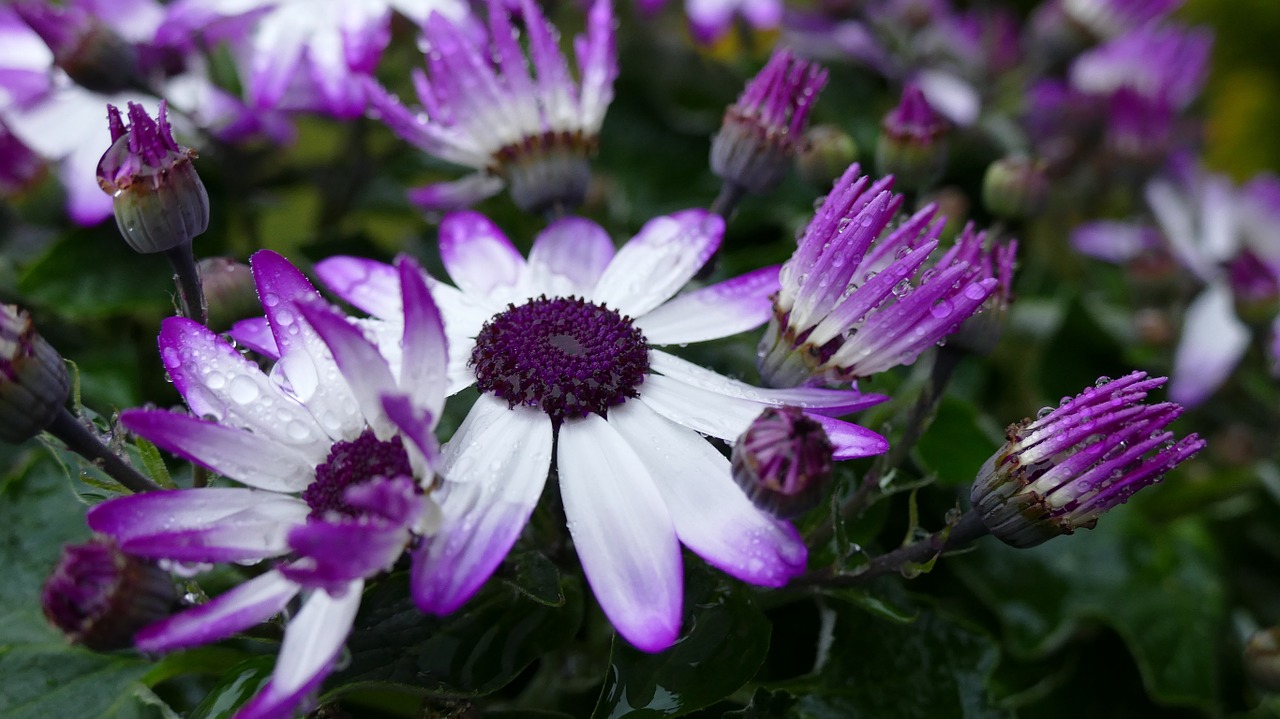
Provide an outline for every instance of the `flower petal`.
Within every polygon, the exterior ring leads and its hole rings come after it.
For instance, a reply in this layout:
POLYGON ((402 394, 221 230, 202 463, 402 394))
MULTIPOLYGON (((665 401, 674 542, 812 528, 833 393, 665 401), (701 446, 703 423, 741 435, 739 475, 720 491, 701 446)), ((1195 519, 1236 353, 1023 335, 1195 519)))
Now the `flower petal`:
POLYGON ((887 401, 888 397, 884 395, 862 393, 855 389, 845 390, 803 387, 778 389, 757 387, 725 376, 663 351, 650 350, 650 369, 670 378, 724 395, 746 399, 769 406, 788 405, 799 407, 814 413, 835 416, 856 412, 887 401))
POLYGON ((463 210, 501 192, 506 184, 502 178, 485 171, 480 171, 456 180, 440 182, 411 188, 407 193, 409 202, 426 212, 454 211, 463 210))
POLYGON ((635 237, 620 249, 606 268, 593 293, 593 299, 634 318, 643 316, 676 294, 717 251, 724 231, 723 219, 704 210, 694 209, 655 218, 646 223, 635 237))
POLYGON ((347 586, 338 597, 320 590, 312 593, 298 614, 288 625, 272 677, 265 687, 236 713, 236 719, 273 719, 291 716, 299 704, 316 690, 332 670, 352 627, 361 599, 364 581, 356 581, 347 586))
POLYGON ((486 217, 478 213, 468 211, 449 214, 442 220, 439 231, 439 242, 441 258, 455 285, 468 295, 488 297, 495 288, 516 285, 525 267, 525 260, 498 227, 486 217))
POLYGON ((254 433, 195 418, 187 415, 157 410, 126 410, 121 415, 121 422, 125 427, 167 451, 212 470, 224 476, 257 488, 277 492, 299 492, 314 480, 316 462, 300 451, 254 433))
POLYGON ((441 471, 445 485, 436 493, 443 514, 442 525, 434 535, 425 538, 414 555, 412 587, 415 602, 423 612, 446 615, 466 602, 492 574, 523 530, 545 484, 550 465, 553 433, 549 418, 540 411, 524 407, 509 409, 504 401, 482 394, 456 434, 444 448, 441 471))
POLYGON ((647 376, 640 388, 640 401, 667 419, 698 432, 732 442, 740 436, 765 407, 759 403, 699 388, 665 376, 654 374, 647 376))
POLYGON ((271 333, 270 326, 265 317, 253 317, 236 322, 228 333, 237 343, 272 360, 279 360, 279 349, 276 345, 274 337, 271 333))
POLYGON ((269 250, 260 250, 250 258, 251 268, 263 306, 282 357, 272 370, 273 379, 282 380, 288 392, 305 406, 332 439, 352 439, 364 430, 364 422, 350 388, 340 379, 338 370, 326 345, 308 323, 301 321, 296 304, 318 301, 320 295, 301 272, 282 256, 269 250))
POLYGON ((529 255, 528 266, 530 288, 547 294, 589 296, 607 266, 615 254, 615 248, 607 232, 596 223, 580 217, 566 217, 552 223, 536 237, 529 255))
POLYGON ((585 418, 566 421, 559 429, 557 456, 560 486, 568 527, 594 595, 620 635, 642 651, 654 652, 664 650, 676 641, 681 623, 683 585, 682 560, 671 516, 648 471, 633 449, 610 423, 594 414, 585 418))
POLYGON ((164 320, 158 339, 163 363, 176 388, 182 394, 193 414, 232 426, 252 430, 283 444, 296 447, 318 462, 328 451, 328 440, 305 407, 280 393, 274 383, 253 363, 222 339, 198 323, 185 318, 172 317, 164 320))
POLYGON ((1247 349, 1250 336, 1247 326, 1236 316, 1231 290, 1225 283, 1216 283, 1207 287, 1193 300, 1186 313, 1181 337, 1176 349, 1169 387, 1170 399, 1187 407, 1197 406, 1210 396, 1229 376, 1247 349))
POLYGON ((147 493, 116 498, 90 508, 86 517, 90 529, 114 537, 124 551, 140 556, 188 562, 248 561, 282 555, 288 551, 286 536, 290 528, 306 521, 309 509, 305 503, 293 497, 250 489, 226 488, 202 488, 147 493))
POLYGON ((845 460, 882 454, 888 450, 889 446, 887 439, 875 432, 856 424, 812 413, 806 413, 808 417, 822 424, 833 447, 833 460, 845 460))
POLYGON ((635 325, 640 328, 650 343, 659 345, 698 342, 725 337, 755 328, 768 320, 773 310, 771 296, 779 290, 778 267, 774 265, 679 296, 636 320, 635 325))
POLYGON ((334 256, 318 262, 314 268, 316 274, 329 289, 344 301, 373 316, 383 319, 392 319, 400 316, 402 310, 398 274, 394 267, 384 263, 362 258, 346 256, 334 256))
POLYGON ((346 318, 324 302, 305 302, 296 304, 297 309, 325 343, 356 400, 365 421, 380 439, 388 439, 393 432, 393 426, 382 409, 382 396, 396 390, 396 383, 384 358, 359 328, 348 322, 346 318))
POLYGON ((288 580, 278 571, 273 570, 252 579, 207 602, 145 627, 134 636, 135 645, 138 650, 147 653, 167 652, 210 643, 226 638, 263 622, 280 612, 300 589, 297 584, 288 580))
POLYGON ((739 579, 762 586, 781 586, 805 570, 807 551, 800 534, 789 524, 772 517, 755 507, 733 480, 729 461, 708 442, 691 431, 678 427, 638 402, 630 402, 610 411, 609 421, 628 442, 645 465, 663 498, 681 542, 714 566, 739 579))
POLYGON ((443 320, 429 290, 422 270, 413 259, 403 255, 397 259, 404 312, 404 324, 401 344, 402 350, 399 384, 401 391, 408 394, 416 407, 420 407, 437 420, 441 415, 448 382, 449 355, 443 320))

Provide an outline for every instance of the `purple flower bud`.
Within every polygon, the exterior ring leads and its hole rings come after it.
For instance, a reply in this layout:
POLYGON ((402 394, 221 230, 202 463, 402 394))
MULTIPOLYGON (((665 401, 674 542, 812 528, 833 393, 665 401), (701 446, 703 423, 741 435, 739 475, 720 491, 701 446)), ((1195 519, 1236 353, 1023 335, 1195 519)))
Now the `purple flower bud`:
MULTIPOLYGON (((1010 306, 1013 300, 1012 283, 1018 244, 1016 240, 987 248, 984 240, 977 238, 976 245, 983 250, 974 261, 982 263, 986 274, 995 278, 997 282, 995 289, 991 294, 959 328, 951 338, 954 345, 979 356, 986 356, 993 350, 1003 333, 1010 306)), ((964 231, 965 236, 973 232, 973 226, 967 226, 964 231)), ((966 244, 962 239, 958 246, 966 244)))
POLYGON ((790 160, 799 149, 810 112, 827 78, 826 70, 817 65, 797 58, 786 49, 775 52, 760 73, 749 82, 735 104, 726 110, 721 129, 713 139, 710 160, 712 171, 725 182, 732 183, 754 194, 765 194, 775 189, 785 176, 790 160))
POLYGON ((904 89, 900 103, 885 116, 881 124, 882 132, 876 147, 877 168, 881 174, 893 174, 900 185, 910 190, 926 189, 941 177, 947 163, 949 122, 933 109, 918 86, 911 82, 904 89))
POLYGON ((104 94, 111 94, 142 86, 135 48, 108 26, 81 7, 71 6, 56 7, 37 0, 21 0, 13 4, 13 9, 48 46, 53 54, 55 64, 62 69, 78 84, 92 91, 104 94))
POLYGON ((1011 220, 1023 220, 1038 214, 1043 208, 1048 198, 1050 187, 1045 172, 1045 162, 1025 155, 1015 154, 1000 159, 988 166, 983 180, 982 197, 985 206, 994 216, 1011 220))
POLYGON ((805 415, 803 411, 793 406, 766 408, 738 439, 732 450, 732 468, 734 479, 756 506, 781 518, 793 518, 815 507, 829 489, 833 460, 833 447, 821 424, 805 415))
POLYGON ((12 305, 0 305, 0 441, 18 443, 37 435, 52 422, 67 400, 70 386, 68 373, 61 357, 36 331, 28 313, 12 305))
POLYGON ((1013 547, 1027 548, 1080 528, 1092 528, 1103 513, 1128 500, 1136 491, 1160 481, 1165 473, 1203 448, 1206 443, 1194 433, 1178 440, 1165 428, 1181 414, 1183 408, 1175 403, 1143 404, 1147 392, 1164 384, 1166 378, 1148 378, 1145 372, 1134 372, 1119 379, 1100 378, 1095 385, 1073 398, 1066 398, 1058 408, 1044 408, 1037 418, 1009 426, 1006 443, 981 469, 971 491, 971 502, 992 534, 1013 547))
POLYGON ((795 161, 799 174, 806 183, 823 190, 828 189, 858 157, 858 148, 852 137, 836 126, 823 124, 812 127, 805 133, 803 142, 795 161))
POLYGON ((109 537, 96 537, 83 544, 65 546, 60 560, 43 587, 41 598, 45 617, 56 627, 65 633, 72 642, 100 652, 128 647, 139 629, 169 615, 176 602, 176 593, 168 574, 151 562, 125 555, 109 537))
POLYGON ((193 238, 206 230, 209 219, 209 200, 205 189, 191 161, 197 156, 194 150, 175 143, 168 120, 166 103, 161 101, 157 117, 154 121, 142 106, 131 102, 128 107, 129 124, 125 125, 118 109, 108 104, 108 116, 112 145, 101 158, 97 170, 98 182, 103 190, 114 198, 114 211, 118 226, 127 243, 138 253, 164 252, 190 243, 193 238))

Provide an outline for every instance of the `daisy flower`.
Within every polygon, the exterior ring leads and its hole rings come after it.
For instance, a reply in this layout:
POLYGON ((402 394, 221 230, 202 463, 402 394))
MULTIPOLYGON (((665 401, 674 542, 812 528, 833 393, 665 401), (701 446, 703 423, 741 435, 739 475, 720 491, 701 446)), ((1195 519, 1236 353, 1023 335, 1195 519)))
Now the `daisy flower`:
POLYGON ((421 107, 412 111, 374 81, 368 82, 369 102, 379 118, 396 134, 429 155, 478 171, 462 180, 434 184, 410 190, 410 200, 426 210, 457 209, 494 195, 507 186, 516 205, 529 211, 577 207, 584 198, 590 176, 588 158, 594 153, 604 116, 611 101, 617 66, 611 0, 595 0, 588 11, 586 33, 575 38, 578 78, 575 82, 557 42, 558 32, 532 0, 488 0, 488 32, 465 26, 433 13, 424 26, 426 72, 415 72, 414 83, 421 107), (511 16, 516 9, 523 20, 524 38, 515 30, 511 16))
POLYGON ((162 360, 191 414, 151 409, 126 410, 120 417, 125 427, 164 449, 244 485, 155 492, 122 497, 94 506, 87 515, 90 528, 113 539, 127 555, 179 563, 253 562, 279 558, 278 565, 214 599, 141 629, 132 639, 143 652, 166 652, 219 640, 270 618, 300 594, 305 596, 300 612, 289 622, 274 673, 266 686, 237 713, 237 718, 290 716, 331 671, 358 610, 364 581, 394 564, 414 537, 431 530, 439 511, 422 493, 432 481, 437 451, 432 432, 443 401, 446 353, 441 322, 417 266, 405 259, 396 269, 406 301, 415 311, 407 314, 396 341, 402 344, 403 367, 391 367, 359 328, 323 302, 302 274, 279 255, 263 250, 253 257, 252 269, 279 361, 268 375, 225 340, 193 321, 178 317, 166 319, 159 338, 162 360))
MULTIPOLYGON (((440 254, 456 287, 433 285, 449 337, 451 390, 475 384, 481 395, 441 454, 443 525, 415 556, 415 570, 434 579, 415 586, 414 598, 421 610, 443 614, 460 607, 495 569, 520 534, 542 492, 554 459, 567 524, 587 579, 601 607, 622 636, 643 651, 659 651, 671 645, 679 633, 683 591, 681 545, 732 576, 760 586, 780 586, 804 570, 807 550, 795 528, 755 507, 733 480, 729 461, 706 437, 733 442, 768 405, 795 405, 807 408, 828 433, 839 460, 884 452, 886 440, 866 429, 822 415, 841 415, 883 401, 883 397, 825 389, 766 390, 725 377, 654 347, 715 339, 750 329, 767 320, 779 270, 772 267, 676 296, 720 245, 724 220, 697 209, 653 219, 617 252, 605 230, 582 218, 562 218, 538 235, 526 261, 497 226, 477 212, 446 215, 440 230, 440 254)), ((339 296, 393 326, 416 309, 400 301, 394 268, 357 258, 332 258, 317 265, 317 273, 339 296)))

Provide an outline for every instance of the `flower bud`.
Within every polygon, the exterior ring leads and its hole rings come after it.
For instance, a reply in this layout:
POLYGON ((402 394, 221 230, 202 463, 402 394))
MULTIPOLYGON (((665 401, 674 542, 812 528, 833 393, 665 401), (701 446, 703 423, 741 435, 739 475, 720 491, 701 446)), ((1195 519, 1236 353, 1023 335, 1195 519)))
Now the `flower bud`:
POLYGON ((0 441, 18 443, 34 437, 51 424, 68 399, 70 386, 69 375, 61 357, 35 330, 29 314, 13 305, 0 305, 0 441))
POLYGON ((1135 372, 1116 380, 1101 377, 1095 386, 1053 408, 1044 408, 1036 420, 1026 420, 1008 428, 1006 444, 984 464, 971 490, 971 502, 991 533, 1013 547, 1027 548, 1080 528, 1092 528, 1101 514, 1124 502, 1140 489, 1160 481, 1165 473, 1203 448, 1206 444, 1195 433, 1176 441, 1165 427, 1180 415, 1183 407, 1170 402, 1151 405, 1142 404, 1148 391, 1165 384, 1166 378, 1148 379, 1144 372, 1135 372))
POLYGON ((776 188, 785 177, 791 158, 797 153, 810 112, 827 78, 826 69, 796 58, 786 49, 774 53, 764 68, 747 85, 735 104, 726 110, 721 129, 713 139, 710 160, 712 171, 723 180, 754 194, 765 194, 776 188))
POLYGON ((124 554, 109 537, 96 537, 83 544, 65 546, 60 560, 43 587, 41 599, 45 617, 73 642, 99 652, 129 647, 137 630, 169 615, 177 599, 173 584, 168 575, 153 563, 124 554))
POLYGON ((802 179, 807 183, 825 191, 842 175, 847 168, 857 160, 858 149, 852 137, 835 126, 825 124, 812 127, 805 133, 803 142, 795 161, 796 167, 802 179))
POLYGON ((805 415, 803 411, 794 407, 771 407, 764 410, 738 439, 732 451, 732 470, 735 480, 756 506, 781 518, 795 517, 815 507, 829 489, 833 459, 833 447, 821 424, 805 415))
POLYGON ((1000 159, 988 166, 983 180, 982 197, 985 207, 995 216, 1009 220, 1024 220, 1037 214, 1043 209, 1049 193, 1049 183, 1046 176, 1043 162, 1023 155, 1011 155, 1000 159))
POLYGON ((250 266, 226 257, 214 257, 200 260, 196 265, 208 308, 208 326, 216 332, 225 331, 239 320, 263 314, 250 266))
POLYGON ((42 2, 25 0, 14 3, 13 8, 22 19, 49 47, 54 57, 54 63, 79 85, 91 91, 103 94, 112 94, 142 86, 135 48, 111 28, 82 8, 73 6, 55 7, 42 2))
POLYGON ((114 211, 118 226, 127 243, 136 251, 145 254, 168 251, 186 244, 207 229, 209 218, 209 200, 205 189, 191 161, 197 156, 193 149, 176 144, 167 117, 167 104, 161 100, 157 119, 153 120, 141 105, 131 102, 128 107, 129 125, 124 125, 119 110, 109 104, 108 115, 112 144, 100 160, 97 170, 99 186, 114 198, 114 211))
POLYGON ((877 167, 881 174, 894 176, 899 187, 915 191, 926 189, 940 179, 946 166, 949 146, 948 138, 949 126, 948 121, 933 109, 918 86, 909 83, 904 89, 900 103, 884 117, 876 150, 877 167))
POLYGON ((988 275, 996 278, 997 284, 994 292, 987 298, 976 312, 964 321, 952 337, 952 342, 955 346, 979 356, 989 355, 995 347, 1003 333, 1010 306, 1013 300, 1012 286, 1013 272, 1017 251, 1017 240, 1012 240, 1006 244, 998 245, 984 251, 978 261, 984 264, 988 275))

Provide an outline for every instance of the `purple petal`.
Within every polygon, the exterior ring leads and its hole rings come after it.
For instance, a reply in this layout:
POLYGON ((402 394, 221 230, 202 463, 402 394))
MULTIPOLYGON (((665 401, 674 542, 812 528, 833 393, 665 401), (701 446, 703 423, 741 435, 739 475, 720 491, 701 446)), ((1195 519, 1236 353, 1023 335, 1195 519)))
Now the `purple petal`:
POLYGON ((315 462, 302 452, 254 433, 201 420, 187 415, 157 410, 127 410, 121 414, 121 423, 131 431, 147 439, 161 448, 187 460, 197 463, 217 473, 256 488, 277 492, 299 492, 315 479, 315 462))
POLYGON ((440 225, 439 240, 441 257, 450 276, 458 288, 470 295, 486 297, 497 287, 513 285, 517 283, 525 267, 525 260, 498 227, 483 215, 473 212, 458 212, 446 216, 440 225))
POLYGON ((856 424, 812 413, 807 413, 808 417, 822 424, 834 449, 833 460, 845 460, 882 454, 888 450, 890 444, 883 436, 856 424))
POLYGON ((403 254, 397 260, 404 311, 404 323, 399 387, 410 396, 414 404, 438 419, 442 411, 448 382, 448 349, 442 316, 427 286, 425 275, 416 262, 403 254))
POLYGON ((663 498, 681 542, 711 564, 744 581, 763 586, 781 586, 805 570, 807 551, 800 534, 789 524, 776 519, 756 508, 732 479, 729 461, 709 443, 691 431, 680 428, 655 414, 641 403, 632 402, 611 410, 608 422, 627 440, 646 467, 663 498))
POLYGON ((698 342, 725 337, 752 329, 766 322, 773 312, 772 295, 779 290, 778 266, 771 266, 679 296, 638 319, 636 323, 651 344, 662 345, 698 342))
POLYGON ((331 291, 353 306, 375 317, 382 319, 392 319, 400 316, 402 310, 398 274, 392 265, 362 258, 346 256, 336 256, 321 261, 315 265, 315 273, 331 291))
POLYGON ((482 170, 457 180, 435 183, 410 189, 407 194, 409 201, 420 209, 430 212, 464 210, 490 197, 497 195, 507 185, 503 179, 482 170))
POLYGON ((259 354, 272 360, 278 360, 280 355, 275 339, 271 332, 270 326, 265 317, 255 317, 237 321, 228 333, 237 343, 259 354))
POLYGON ((417 450, 424 464, 421 468, 415 467, 415 472, 421 469, 420 476, 430 476, 439 461, 439 447, 433 432, 438 417, 415 406, 408 395, 398 394, 391 394, 382 396, 383 411, 403 436, 408 439, 417 450))
POLYGON ((568 525, 585 574, 599 604, 620 635, 642 651, 658 652, 674 643, 680 631, 683 587, 682 560, 673 522, 649 472, 629 444, 607 421, 593 414, 583 419, 567 420, 559 429, 557 456, 561 493, 568 525))
POLYGON ((632 317, 640 317, 651 311, 676 294, 717 251, 724 231, 724 220, 703 210, 688 210, 652 219, 644 225, 636 236, 619 250, 600 278, 593 299, 632 317))
POLYGON ((542 491, 549 471, 553 433, 548 416, 540 411, 523 407, 509 409, 505 402, 484 394, 478 399, 462 425, 444 449, 441 471, 446 483, 437 493, 444 519, 438 532, 426 538, 413 557, 413 596, 418 607, 425 612, 444 615, 456 609, 471 597, 496 569, 522 531, 542 491))
POLYGON ((350 631, 360 604, 363 581, 351 582, 340 595, 334 596, 322 591, 313 592, 295 618, 289 622, 272 677, 265 687, 236 713, 236 719, 282 719, 294 715, 299 704, 317 690, 332 670, 350 631))
POLYGON ((252 579, 209 601, 144 628, 135 635, 135 645, 138 650, 147 653, 167 652, 215 642, 261 623, 280 612, 299 590, 299 586, 283 577, 279 571, 271 571, 252 579))
POLYGON ((529 255, 528 265, 531 278, 531 286, 539 290, 564 295, 589 295, 615 254, 614 245, 606 231, 597 224, 584 218, 566 217, 552 223, 536 237, 529 255), (564 288, 559 287, 560 282, 566 284, 564 288))
POLYGON ((148 493, 117 498, 92 507, 87 514, 89 528, 114 537, 124 551, 140 556, 188 562, 248 561, 278 556, 288 551, 286 535, 291 527, 305 522, 309 509, 302 501, 289 496, 255 490, 230 488, 202 488, 148 493))

